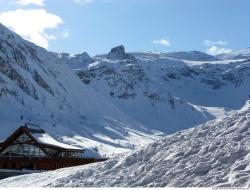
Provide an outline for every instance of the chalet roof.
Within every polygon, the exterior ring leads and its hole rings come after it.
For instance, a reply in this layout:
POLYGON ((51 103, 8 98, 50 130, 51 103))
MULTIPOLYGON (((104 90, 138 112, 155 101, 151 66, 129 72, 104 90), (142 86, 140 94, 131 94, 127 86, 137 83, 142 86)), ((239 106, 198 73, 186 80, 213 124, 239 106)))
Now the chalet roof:
POLYGON ((0 147, 7 146, 5 145, 10 143, 8 142, 11 142, 13 138, 17 138, 21 133, 25 133, 37 143, 46 147, 50 148, 59 149, 65 151, 84 151, 84 150, 78 147, 62 143, 58 141, 51 136, 44 130, 39 127, 41 126, 26 123, 24 126, 22 126, 15 131, 12 135, 7 138, 4 142, 0 143, 0 147))
POLYGON ((25 126, 27 130, 31 133, 46 133, 46 131, 42 129, 39 125, 30 123, 25 123, 24 128, 25 126))
POLYGON ((27 127, 26 127, 29 132, 33 134, 38 133, 42 134, 46 133, 46 131, 42 129, 34 129, 27 127))
POLYGON ((47 133, 46 132, 44 133, 33 133, 32 136, 40 143, 44 144, 51 145, 67 149, 74 149, 78 150, 81 148, 74 146, 62 143, 56 140, 47 133))
POLYGON ((36 124, 29 123, 25 123, 25 127, 39 143, 55 146, 60 147, 65 149, 69 149, 78 150, 81 148, 74 146, 63 143, 60 142, 55 139, 51 136, 44 130, 38 125, 36 124))

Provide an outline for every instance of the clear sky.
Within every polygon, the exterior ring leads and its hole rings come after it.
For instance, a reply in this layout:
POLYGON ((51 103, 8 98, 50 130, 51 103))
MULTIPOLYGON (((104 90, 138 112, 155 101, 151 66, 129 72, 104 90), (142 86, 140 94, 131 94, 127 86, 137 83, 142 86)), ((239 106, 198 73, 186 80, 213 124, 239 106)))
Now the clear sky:
POLYGON ((38 44, 46 48, 51 51, 75 53, 80 53, 86 51, 91 55, 106 53, 113 47, 117 45, 123 44, 128 52, 137 51, 149 51, 153 50, 166 52, 167 51, 200 50, 212 54, 216 54, 244 48, 250 47, 250 0, 0 0, 0 22, 12 29, 25 38, 38 44))

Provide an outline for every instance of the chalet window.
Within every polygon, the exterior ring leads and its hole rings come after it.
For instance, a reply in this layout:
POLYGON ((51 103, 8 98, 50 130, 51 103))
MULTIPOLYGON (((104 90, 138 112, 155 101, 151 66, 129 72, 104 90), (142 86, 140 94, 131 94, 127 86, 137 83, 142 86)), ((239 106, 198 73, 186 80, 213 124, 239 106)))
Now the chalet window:
POLYGON ((48 154, 48 155, 52 156, 56 156, 58 153, 58 151, 53 149, 45 148, 45 149, 48 154))
POLYGON ((83 158, 83 153, 77 152, 61 152, 58 156, 58 157, 71 158, 83 158))
POLYGON ((27 142, 31 140, 26 134, 23 134, 19 136, 15 141, 16 142, 27 142))
POLYGON ((4 155, 23 156, 46 156, 46 155, 40 148, 33 145, 27 144, 14 144, 16 145, 11 145, 6 148, 2 153, 4 155))

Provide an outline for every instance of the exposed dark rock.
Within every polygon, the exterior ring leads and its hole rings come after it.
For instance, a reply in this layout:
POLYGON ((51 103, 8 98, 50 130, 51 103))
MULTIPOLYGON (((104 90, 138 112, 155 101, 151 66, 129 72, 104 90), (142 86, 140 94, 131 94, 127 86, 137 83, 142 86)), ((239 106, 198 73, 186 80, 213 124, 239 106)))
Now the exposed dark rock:
POLYGON ((144 96, 146 96, 154 102, 155 102, 155 103, 160 101, 160 95, 156 93, 152 92, 147 92, 149 91, 145 92, 144 91, 144 96))
POLYGON ((13 95, 13 96, 17 96, 17 92, 13 90, 10 90, 5 87, 1 88, 0 89, 0 98, 4 96, 13 95))
POLYGON ((110 52, 108 53, 107 58, 108 59, 118 60, 122 60, 126 59, 135 60, 135 57, 131 55, 126 53, 125 50, 124 46, 122 45, 112 48, 110 52))
POLYGON ((122 94, 118 95, 118 98, 121 99, 126 99, 133 98, 137 95, 134 93, 123 92, 122 94))
POLYGON ((34 80, 44 89, 52 95, 54 95, 53 91, 50 87, 45 81, 39 74, 36 70, 34 73, 34 80))
POLYGON ((35 88, 33 86, 29 86, 26 81, 22 77, 12 66, 9 62, 7 62, 0 57, 0 72, 5 75, 13 81, 26 93, 31 96, 35 99, 38 99, 35 88))
POLYGON ((76 71, 76 73, 81 80, 86 84, 89 84, 91 81, 91 77, 88 71, 80 70, 82 71, 76 71))
POLYGON ((225 85, 225 83, 224 83, 219 79, 207 79, 203 78, 201 81, 201 83, 203 83, 207 85, 212 87, 214 89, 218 89, 225 85))

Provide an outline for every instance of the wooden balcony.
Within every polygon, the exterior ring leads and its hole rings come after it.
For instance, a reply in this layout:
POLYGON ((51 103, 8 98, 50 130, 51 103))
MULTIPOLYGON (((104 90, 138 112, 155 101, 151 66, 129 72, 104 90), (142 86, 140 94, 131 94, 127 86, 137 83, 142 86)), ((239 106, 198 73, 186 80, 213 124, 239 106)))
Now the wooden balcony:
POLYGON ((97 162, 101 162, 107 160, 107 158, 99 158, 101 159, 93 158, 71 158, 51 157, 21 157, 15 156, 17 157, 4 156, 0 156, 0 169, 6 169, 21 170, 25 169, 30 170, 53 170, 66 167, 70 167, 75 166, 88 164, 97 162))

